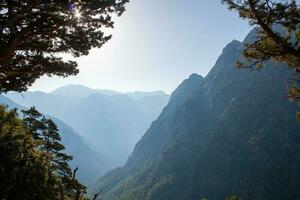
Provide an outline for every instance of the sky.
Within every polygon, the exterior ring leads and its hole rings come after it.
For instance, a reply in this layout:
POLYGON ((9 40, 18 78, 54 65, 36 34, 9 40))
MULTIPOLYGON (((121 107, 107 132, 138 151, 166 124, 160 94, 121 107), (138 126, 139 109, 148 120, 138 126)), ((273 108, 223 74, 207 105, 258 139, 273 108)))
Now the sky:
POLYGON ((234 39, 243 40, 251 28, 246 21, 239 19, 237 13, 229 11, 221 2, 221 0, 132 0, 127 6, 127 10, 121 17, 116 20, 115 29, 112 30, 113 38, 100 49, 93 49, 89 55, 76 59, 78 61, 80 73, 76 76, 66 78, 52 77, 44 77, 38 80, 29 90, 33 91, 37 90, 49 92, 61 86, 69 84, 81 84, 92 88, 105 89, 110 89, 122 92, 133 91, 149 91, 160 90, 170 93, 185 79, 192 73, 196 73, 205 76, 213 66, 225 46, 234 39))

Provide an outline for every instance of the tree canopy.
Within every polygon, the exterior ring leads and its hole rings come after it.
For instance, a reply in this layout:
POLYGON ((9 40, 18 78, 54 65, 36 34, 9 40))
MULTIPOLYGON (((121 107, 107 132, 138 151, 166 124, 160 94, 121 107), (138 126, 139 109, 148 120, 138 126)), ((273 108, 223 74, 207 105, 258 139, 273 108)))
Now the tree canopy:
POLYGON ((77 63, 73 61, 66 61, 62 59, 61 55, 66 53, 77 57, 88 54, 91 48, 99 48, 112 37, 104 33, 106 28, 113 28, 113 15, 120 15, 124 12, 126 4, 129 0, 0 0, 0 92, 15 91, 25 91, 35 80, 44 75, 55 75, 63 77, 78 74, 77 63))
MULTIPOLYGON (((256 40, 250 44, 246 44, 244 54, 247 59, 246 63, 238 62, 238 65, 244 67, 263 67, 265 62, 271 59, 277 62, 289 64, 287 65, 297 72, 297 77, 292 79, 292 84, 289 90, 289 97, 300 101, 300 77, 299 79, 300 71, 300 9, 295 0, 224 0, 222 1, 228 5, 229 9, 238 11, 241 18, 249 21, 250 25, 257 27, 258 34, 256 40)), ((300 120, 300 113, 298 113, 299 118, 300 120)))
POLYGON ((1 165, 0 170, 0 199, 44 200, 62 200, 66 199, 79 200, 84 200, 85 187, 75 178, 77 169, 72 172, 68 162, 73 158, 64 152, 64 147, 61 143, 58 129, 52 120, 46 118, 33 108, 27 111, 23 111, 24 115, 24 119, 19 118, 16 110, 7 111, 5 107, 0 105, 0 161, 1 165))

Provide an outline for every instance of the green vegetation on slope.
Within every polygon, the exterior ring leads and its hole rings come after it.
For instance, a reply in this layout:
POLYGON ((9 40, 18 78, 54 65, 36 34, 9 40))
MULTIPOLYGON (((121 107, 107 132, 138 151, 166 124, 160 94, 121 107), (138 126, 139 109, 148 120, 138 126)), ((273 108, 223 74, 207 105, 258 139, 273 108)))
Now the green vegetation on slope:
POLYGON ((23 111, 24 115, 23 119, 19 118, 16 110, 7 111, 4 106, 0 106, 0 160, 1 165, 0 170, 0 199, 47 200, 77 199, 85 193, 85 188, 76 178, 76 170, 72 171, 68 163, 73 158, 64 152, 65 147, 60 143, 61 139, 59 135, 57 127, 52 120, 46 118, 33 108, 27 111, 23 111))

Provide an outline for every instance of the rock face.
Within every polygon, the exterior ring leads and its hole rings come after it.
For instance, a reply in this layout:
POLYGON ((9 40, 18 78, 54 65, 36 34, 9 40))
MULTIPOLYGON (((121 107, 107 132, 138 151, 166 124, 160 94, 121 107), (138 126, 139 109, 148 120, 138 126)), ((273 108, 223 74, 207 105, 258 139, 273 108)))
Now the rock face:
MULTIPOLYGON (((139 142, 136 146, 126 165, 111 172, 97 181, 90 190, 91 193, 103 190, 102 200, 111 200, 139 199, 148 200, 191 200, 205 198, 216 200, 223 200, 228 197, 236 195, 246 199, 265 200, 300 199, 300 125, 295 116, 297 104, 287 100, 287 80, 295 75, 286 66, 269 63, 261 70, 239 70, 235 68, 235 61, 243 58, 241 52, 244 43, 233 41, 225 47, 221 55, 210 73, 204 78, 195 74, 192 75, 180 85, 172 95, 168 105, 139 142)), ((252 32, 245 40, 250 41, 254 33, 252 32)))

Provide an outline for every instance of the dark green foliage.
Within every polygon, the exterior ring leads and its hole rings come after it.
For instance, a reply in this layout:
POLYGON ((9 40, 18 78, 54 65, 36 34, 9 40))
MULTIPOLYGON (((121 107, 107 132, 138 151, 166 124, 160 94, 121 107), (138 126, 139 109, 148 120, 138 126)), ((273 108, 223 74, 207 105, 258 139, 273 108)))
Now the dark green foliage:
POLYGON ((46 158, 43 153, 35 150, 36 144, 31 135, 27 133, 26 129, 22 124, 21 120, 18 118, 15 110, 8 112, 1 106, 0 109, 0 117, 1 121, 0 126, 0 151, 1 155, 0 158, 1 162, 0 181, 0 199, 38 199, 43 195, 43 191, 47 189, 45 184, 47 177, 46 173, 47 169, 46 162, 46 158), (24 187, 27 183, 31 187, 24 187))
POLYGON ((73 61, 64 61, 57 53, 69 53, 76 57, 88 54, 91 48, 99 48, 112 37, 106 36, 103 32, 105 28, 113 28, 112 14, 121 15, 125 9, 124 7, 128 0, 108 0, 104 1, 96 0, 46 0, 39 1, 27 0, 0 0, 0 7, 0 92, 15 91, 25 91, 35 80, 44 75, 56 75, 64 77, 78 74, 77 63, 73 61))
MULTIPOLYGON (((223 200, 233 195, 243 199, 268 200, 299 199, 300 195, 300 126, 293 114, 297 106, 294 102, 289 102, 286 98, 286 79, 294 74, 284 66, 269 62, 266 67, 258 71, 244 70, 240 71, 235 68, 235 62, 243 57, 241 53, 244 44, 234 40, 224 49, 215 66, 205 78, 195 75, 184 81, 173 94, 168 105, 137 145, 133 153, 124 167, 117 169, 100 179, 95 186, 91 188, 91 192, 103 189, 103 200, 110 200, 136 199, 153 200, 186 200, 199 199, 203 197, 214 200, 223 200)), ((251 32, 245 42, 256 36, 251 32)))
POLYGON ((44 117, 33 108, 24 112, 24 120, 19 118, 16 110, 7 111, 5 107, 0 106, 0 193, 0 199, 15 200, 15 199, 30 200, 51 200, 60 199, 62 192, 66 199, 76 199, 76 195, 81 195, 85 193, 85 187, 76 180, 75 173, 71 169, 68 164, 72 157, 64 153, 64 147, 60 142, 60 138, 57 127, 51 120, 44 117))
POLYGON ((33 106, 31 109, 23 112, 24 116, 23 121, 24 126, 29 128, 31 133, 32 133, 35 140, 40 142, 40 149, 46 153, 51 161, 50 171, 63 176, 71 176, 71 170, 68 163, 73 158, 62 151, 66 148, 60 143, 61 138, 58 132, 58 129, 55 123, 51 119, 47 119, 40 114, 33 106))
POLYGON ((258 31, 257 37, 249 43, 245 44, 244 56, 248 59, 245 61, 238 61, 238 67, 251 67, 255 66, 259 68, 265 65, 268 60, 273 59, 273 61, 286 63, 292 69, 298 72, 297 76, 291 78, 292 85, 289 90, 289 98, 295 99, 300 102, 300 55, 300 46, 299 48, 300 41, 300 10, 299 6, 295 0, 285 0, 281 1, 275 0, 221 0, 228 5, 229 9, 238 11, 240 17, 250 22, 250 25, 258 27, 257 31, 258 31))

